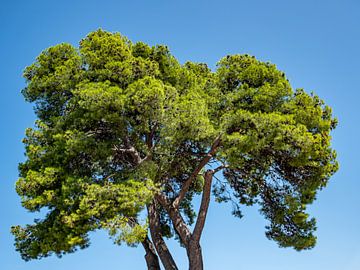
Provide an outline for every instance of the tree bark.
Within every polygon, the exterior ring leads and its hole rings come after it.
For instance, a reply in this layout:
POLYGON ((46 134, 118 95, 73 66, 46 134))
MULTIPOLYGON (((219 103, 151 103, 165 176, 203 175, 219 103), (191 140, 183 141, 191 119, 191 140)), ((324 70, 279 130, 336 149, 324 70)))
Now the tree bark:
POLYGON ((189 262, 189 270, 203 270, 203 263, 202 252, 200 244, 200 239, 203 231, 210 201, 211 192, 211 188, 213 175, 217 170, 207 170, 204 175, 205 181, 202 196, 201 203, 198 215, 193 233, 191 233, 185 222, 182 217, 178 209, 172 205, 164 195, 160 193, 156 195, 156 199, 158 200, 168 213, 172 221, 175 228, 178 232, 182 241, 184 244, 186 249, 189 262))
POLYGON ((174 260, 169 250, 168 249, 166 244, 162 237, 161 232, 159 216, 156 207, 155 201, 154 201, 148 205, 148 209, 149 225, 151 237, 154 243, 157 252, 163 265, 166 270, 176 270, 178 269, 174 260))
POLYGON ((194 230, 192 236, 192 240, 199 243, 202 233, 205 223, 209 205, 210 201, 211 192, 212 180, 214 171, 212 170, 208 170, 205 172, 204 179, 204 184, 201 202, 194 230))
POLYGON ((184 198, 190 187, 192 182, 197 176, 201 170, 201 169, 205 167, 206 165, 215 154, 220 145, 221 137, 220 135, 216 137, 216 138, 212 145, 210 150, 206 155, 200 162, 188 179, 187 179, 183 185, 179 194, 175 200, 174 199, 173 206, 176 208, 178 208, 181 202, 184 198))
POLYGON ((144 256, 145 258, 148 270, 161 270, 159 262, 158 257, 156 254, 156 252, 149 238, 146 235, 146 237, 142 243, 143 246, 146 252, 145 256, 144 256))
POLYGON ((198 241, 191 239, 188 244, 187 247, 187 254, 189 262, 189 270, 203 270, 203 263, 202 252, 201 247, 199 241, 198 241))
POLYGON ((189 241, 191 236, 191 232, 183 218, 179 210, 173 206, 171 204, 166 196, 160 193, 159 193, 155 195, 156 200, 162 205, 167 212, 170 218, 171 219, 175 229, 179 235, 182 242, 186 246, 189 241))
POLYGON ((200 244, 200 239, 203 231, 210 201, 211 191, 212 179, 214 172, 213 170, 206 171, 204 176, 205 180, 200 208, 198 214, 194 230, 188 243, 187 248, 187 253, 189 261, 189 270, 203 270, 203 263, 202 252, 200 244))

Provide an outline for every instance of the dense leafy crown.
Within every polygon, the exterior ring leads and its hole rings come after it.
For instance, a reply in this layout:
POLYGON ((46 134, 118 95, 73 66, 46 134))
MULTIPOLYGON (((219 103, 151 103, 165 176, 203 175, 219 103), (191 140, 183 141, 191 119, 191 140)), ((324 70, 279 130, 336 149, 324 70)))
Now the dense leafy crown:
MULTIPOLYGON (((79 50, 68 44, 62 44, 46 49, 24 73, 28 85, 22 92, 27 101, 34 103, 37 116, 36 128, 27 128, 25 142, 27 160, 19 166, 20 176, 15 188, 21 197, 23 206, 31 211, 47 210, 46 216, 25 227, 15 226, 12 230, 16 238, 16 246, 25 260, 55 254, 59 255, 89 246, 88 232, 106 228, 118 243, 136 244, 146 235, 147 223, 139 221, 139 215, 155 193, 161 191, 171 199, 177 196, 182 185, 211 146, 216 138, 220 138, 219 149, 207 165, 224 164, 223 181, 215 181, 213 192, 217 201, 232 201, 235 215, 241 216, 239 206, 259 204, 263 215, 269 220, 266 235, 284 247, 291 246, 298 250, 314 247, 315 221, 305 212, 306 206, 315 200, 316 191, 325 186, 329 178, 337 169, 335 153, 330 147, 330 132, 336 125, 329 107, 315 95, 309 95, 302 89, 293 90, 284 74, 272 64, 262 62, 249 55, 231 55, 220 60, 214 73, 204 64, 188 62, 182 65, 172 56, 166 46, 149 46, 141 42, 133 43, 119 34, 99 30, 91 33, 81 41, 79 50)), ((195 216, 191 203, 194 195, 202 191, 203 179, 200 175, 192 184, 181 204, 181 210, 190 225, 195 216)), ((169 237, 175 235, 166 211, 161 211, 162 234, 169 237)))

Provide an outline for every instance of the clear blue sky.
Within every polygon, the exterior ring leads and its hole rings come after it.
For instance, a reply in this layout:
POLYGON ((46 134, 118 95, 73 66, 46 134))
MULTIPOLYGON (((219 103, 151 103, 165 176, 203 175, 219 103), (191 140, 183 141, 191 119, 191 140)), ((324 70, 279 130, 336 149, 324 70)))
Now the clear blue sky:
MULTIPOLYGON (((151 44, 167 44, 181 62, 188 60, 204 62, 213 68, 220 58, 231 53, 249 53, 265 61, 271 61, 284 71, 295 88, 301 87, 318 94, 332 107, 340 123, 333 135, 333 147, 337 150, 341 168, 309 209, 318 221, 318 244, 313 250, 302 252, 278 248, 276 244, 266 239, 264 233, 265 222, 256 209, 246 209, 244 218, 240 220, 231 216, 230 207, 212 202, 202 242, 205 265, 207 270, 276 270, 319 270, 355 270, 360 269, 360 185, 358 178, 359 161, 360 105, 360 65, 360 2, 356 0, 319 0, 287 1, 265 0, 242 1, 237 0, 207 1, 140 1, 67 1, 24 1, 10 0, 1 2, 0 11, 0 117, 1 121, 0 150, 0 269, 13 270, 145 269, 142 247, 137 249, 113 245, 105 233, 99 232, 92 234, 92 244, 90 248, 60 258, 54 257, 24 263, 14 249, 12 237, 9 232, 11 225, 31 222, 34 216, 20 206, 20 201, 14 190, 14 183, 17 177, 17 164, 24 159, 22 140, 25 128, 33 125, 35 118, 30 104, 25 103, 19 91, 25 86, 21 76, 23 68, 30 64, 43 49, 62 42, 68 42, 75 45, 89 32, 98 28, 120 32, 134 41, 141 40, 151 44)), ((181 269, 187 269, 185 253, 175 242, 169 242, 170 247, 181 269)))

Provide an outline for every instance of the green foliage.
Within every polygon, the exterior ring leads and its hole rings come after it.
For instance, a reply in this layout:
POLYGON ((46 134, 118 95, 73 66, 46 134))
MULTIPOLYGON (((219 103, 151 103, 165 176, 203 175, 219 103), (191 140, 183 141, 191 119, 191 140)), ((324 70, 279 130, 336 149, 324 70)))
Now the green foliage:
MULTIPOLYGON (((329 178, 337 169, 336 154, 330 147, 330 131, 337 126, 330 109, 317 95, 308 95, 303 89, 293 90, 285 76, 275 65, 261 62, 249 55, 231 55, 220 60, 217 70, 213 72, 204 64, 188 62, 182 65, 173 57, 167 47, 160 45, 151 47, 141 42, 134 44, 120 34, 97 30, 81 40, 79 50, 68 44, 61 44, 44 50, 34 63, 24 70, 27 86, 22 92, 27 101, 34 103, 38 119, 35 128, 27 128, 25 142, 27 160, 19 165, 20 177, 16 184, 16 190, 21 197, 23 206, 30 211, 48 210, 47 216, 31 225, 12 227, 17 249, 26 260, 55 254, 59 255, 89 246, 88 232, 99 229, 107 229, 117 244, 124 242, 131 246, 143 240, 147 233, 147 224, 136 223, 140 213, 159 189, 171 199, 176 197, 183 184, 209 149, 217 135, 221 138, 219 150, 211 159, 211 164, 225 164, 224 183, 215 183, 214 193, 217 201, 233 201, 234 215, 241 216, 241 205, 259 204, 263 215, 270 221, 266 235, 284 247, 291 246, 298 250, 314 247, 315 221, 305 212, 307 204, 312 203, 318 190, 325 186, 329 178)), ((192 205, 193 196, 202 192, 204 179, 200 175, 193 182, 180 207, 188 224, 192 224, 196 215, 192 205)), ((163 236, 173 237, 176 233, 165 210, 159 209, 163 236)))
POLYGON ((257 202, 262 206, 261 211, 270 221, 267 233, 268 237, 279 242, 280 246, 292 246, 298 250, 310 248, 315 245, 315 238, 312 233, 315 229, 315 219, 308 220, 305 210, 305 205, 310 203, 315 199, 316 191, 325 186, 329 178, 338 168, 335 152, 330 149, 330 138, 329 133, 336 125, 336 120, 331 117, 331 109, 320 99, 314 95, 308 95, 301 89, 293 92, 283 73, 276 70, 275 66, 267 63, 261 63, 252 57, 235 55, 225 58, 219 62, 220 86, 225 106, 221 116, 224 133, 224 146, 221 153, 222 159, 230 165, 224 174, 240 203, 250 205, 257 202))

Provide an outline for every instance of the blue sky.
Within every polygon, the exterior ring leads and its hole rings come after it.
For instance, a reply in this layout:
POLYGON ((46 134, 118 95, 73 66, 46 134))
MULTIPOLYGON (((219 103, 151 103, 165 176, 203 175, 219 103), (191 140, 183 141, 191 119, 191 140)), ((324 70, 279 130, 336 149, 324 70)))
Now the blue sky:
MULTIPOLYGON (((88 33, 99 28, 120 32, 133 41, 141 40, 150 44, 166 44, 181 62, 188 60, 207 63, 213 69, 218 60, 227 54, 240 53, 251 54, 262 60, 274 63, 286 73, 293 87, 315 92, 331 106, 340 124, 333 134, 333 147, 337 150, 340 169, 310 208, 311 213, 318 221, 318 244, 313 250, 302 252, 278 248, 276 244, 266 239, 263 228, 267 224, 255 208, 245 209, 245 217, 241 220, 231 217, 230 207, 212 202, 202 241, 205 268, 209 270, 228 269, 245 270, 295 270, 302 269, 353 270, 360 269, 360 184, 358 180, 360 117, 359 105, 360 95, 359 83, 360 75, 360 2, 356 0, 333 1, 329 0, 279 1, 275 0, 231 1, 162 1, 158 0, 118 1, 64 1, 2 1, 0 8, 0 118, 1 122, 0 145, 0 268, 5 270, 122 269, 145 269, 143 250, 113 245, 104 232, 92 233, 92 247, 60 258, 54 257, 24 263, 14 249, 12 237, 9 232, 11 225, 30 223, 35 216, 22 208, 14 189, 14 183, 17 178, 17 164, 24 159, 22 140, 25 128, 33 125, 35 119, 31 104, 26 104, 20 93, 25 84, 21 76, 23 68, 32 63, 37 55, 45 48, 63 42, 75 45, 88 33)), ((177 242, 169 242, 180 269, 187 269, 185 251, 177 246, 177 242)))

